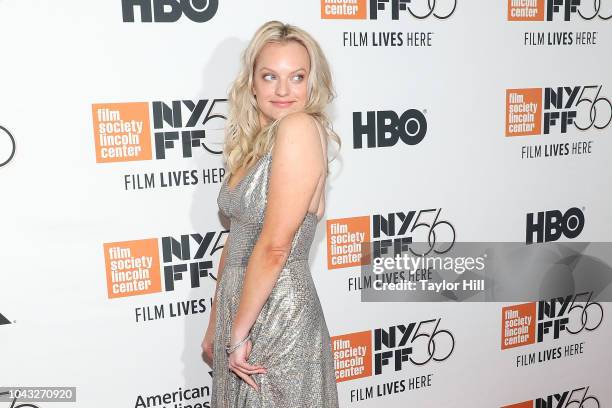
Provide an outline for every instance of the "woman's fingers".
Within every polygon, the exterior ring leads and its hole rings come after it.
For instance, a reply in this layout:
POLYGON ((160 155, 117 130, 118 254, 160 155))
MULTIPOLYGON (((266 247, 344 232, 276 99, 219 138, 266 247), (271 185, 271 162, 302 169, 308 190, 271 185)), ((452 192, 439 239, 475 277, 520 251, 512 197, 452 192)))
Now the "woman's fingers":
POLYGON ((234 359, 230 362, 230 366, 235 369, 237 369, 246 374, 254 374, 259 373, 263 374, 267 373, 267 369, 261 365, 254 365, 250 364, 245 360, 234 359))
POLYGON ((203 342, 202 343, 202 357, 206 364, 207 364, 212 367, 212 363, 214 354, 214 348, 212 342, 205 338, 203 342))
POLYGON ((258 392, 259 388, 251 376, 253 374, 263 374, 267 373, 266 368, 261 365, 248 364, 247 359, 250 354, 252 347, 252 343, 249 339, 245 344, 236 349, 229 359, 229 368, 258 392))
POLYGON ((243 372, 247 374, 263 374, 267 373, 267 371, 264 367, 260 366, 253 366, 246 363, 243 364, 237 363, 235 367, 239 369, 243 372))
POLYGON ((249 385, 257 391, 259 391, 259 387, 258 386, 252 378, 247 374, 242 371, 237 367, 231 367, 232 371, 241 378, 249 385))
POLYGON ((248 352, 244 359, 238 359, 234 361, 235 365, 239 366, 243 371, 247 371, 252 372, 256 371, 261 370, 263 369, 265 373, 265 369, 266 368, 261 365, 253 364, 248 363, 246 359, 248 358, 248 352))
POLYGON ((213 361, 214 361, 212 356, 205 353, 203 353, 202 356, 203 361, 211 368, 213 368, 213 361))
POLYGON ((206 343, 202 345, 202 349, 203 353, 212 354, 213 352, 213 345, 207 342, 206 343))
POLYGON ((249 358, 251 349, 252 349, 252 344, 249 339, 247 342, 236 350, 230 358, 231 363, 235 366, 237 366, 241 369, 246 372, 255 372, 266 368, 261 365, 256 365, 248 363, 247 360, 249 358))
POLYGON ((246 353, 244 361, 240 361, 239 363, 244 370, 249 371, 256 371, 261 373, 265 373, 267 371, 266 368, 261 365, 251 364, 247 361, 250 355, 252 348, 252 343, 249 339, 246 343, 246 353))

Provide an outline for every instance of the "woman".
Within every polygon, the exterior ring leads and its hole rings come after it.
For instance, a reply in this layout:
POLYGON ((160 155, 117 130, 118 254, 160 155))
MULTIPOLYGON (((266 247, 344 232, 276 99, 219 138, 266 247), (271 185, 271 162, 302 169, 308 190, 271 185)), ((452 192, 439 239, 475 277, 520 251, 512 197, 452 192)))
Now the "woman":
POLYGON ((324 213, 328 138, 340 143, 323 111, 334 95, 329 66, 317 42, 306 32, 294 26, 272 21, 260 27, 242 55, 242 68, 229 93, 229 111, 224 152, 228 170, 218 197, 219 208, 231 221, 229 236, 222 251, 216 293, 211 312, 211 319, 202 344, 204 357, 213 367, 212 407, 338 407, 338 400, 330 338, 318 296, 310 274, 308 257, 317 223, 324 213))

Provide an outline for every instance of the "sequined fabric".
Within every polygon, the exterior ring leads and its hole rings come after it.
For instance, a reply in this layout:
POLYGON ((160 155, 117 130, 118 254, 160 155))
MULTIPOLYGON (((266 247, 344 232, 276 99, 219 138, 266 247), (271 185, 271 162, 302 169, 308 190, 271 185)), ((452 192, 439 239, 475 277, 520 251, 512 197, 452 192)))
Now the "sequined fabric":
POLYGON ((220 209, 230 220, 229 247, 221 280, 218 289, 211 408, 252 408, 256 407, 277 408, 338 408, 338 400, 330 338, 323 312, 309 269, 308 257, 318 220, 315 214, 307 213, 292 242, 290 254, 270 295, 251 330, 253 347, 248 362, 254 364, 260 364, 267 368, 267 373, 251 375, 260 388, 259 393, 228 369, 227 357, 224 347, 230 336, 231 328, 239 303, 244 275, 249 257, 263 225, 272 155, 270 150, 254 165, 234 188, 228 188, 227 177, 222 185, 217 201, 220 209))

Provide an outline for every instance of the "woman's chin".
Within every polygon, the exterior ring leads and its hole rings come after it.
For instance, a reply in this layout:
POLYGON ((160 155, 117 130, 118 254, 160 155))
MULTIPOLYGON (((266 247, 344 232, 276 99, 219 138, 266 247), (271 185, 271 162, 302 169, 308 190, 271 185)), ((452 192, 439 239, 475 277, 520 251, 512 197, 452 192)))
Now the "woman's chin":
POLYGON ((277 119, 280 119, 287 115, 291 113, 297 112, 302 110, 301 108, 293 107, 290 108, 282 109, 275 115, 277 119))

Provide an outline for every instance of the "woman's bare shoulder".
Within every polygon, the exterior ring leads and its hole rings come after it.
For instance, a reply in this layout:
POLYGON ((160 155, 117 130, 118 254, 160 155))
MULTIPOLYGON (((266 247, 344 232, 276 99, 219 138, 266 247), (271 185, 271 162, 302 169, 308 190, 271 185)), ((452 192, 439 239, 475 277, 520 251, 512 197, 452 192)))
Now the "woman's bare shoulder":
POLYGON ((296 112, 293 112, 286 115, 282 118, 279 121, 278 127, 279 131, 282 129, 286 131, 292 129, 290 128, 297 127, 301 131, 316 130, 315 122, 317 119, 312 115, 306 112, 300 111, 296 112))
POLYGON ((292 112, 279 120, 275 144, 291 145, 293 149, 305 149, 311 152, 320 152, 322 148, 319 134, 319 130, 315 121, 317 120, 314 116, 304 112, 292 112))

